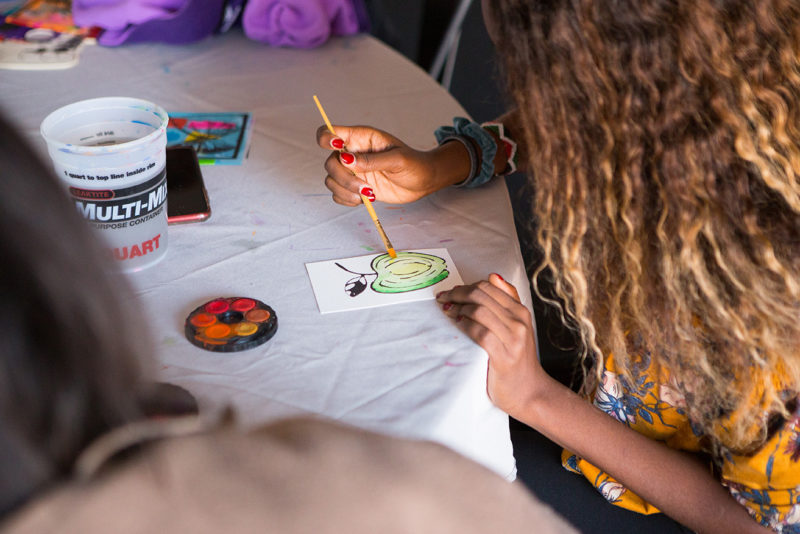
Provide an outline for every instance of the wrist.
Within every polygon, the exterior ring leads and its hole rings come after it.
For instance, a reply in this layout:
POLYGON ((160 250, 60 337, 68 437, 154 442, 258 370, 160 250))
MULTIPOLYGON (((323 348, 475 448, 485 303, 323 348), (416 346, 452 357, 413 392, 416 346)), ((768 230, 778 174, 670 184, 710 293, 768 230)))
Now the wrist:
POLYGON ((495 175, 495 157, 498 150, 498 145, 494 137, 477 123, 462 117, 454 117, 453 126, 441 126, 433 133, 440 145, 456 142, 462 145, 469 157, 470 165, 470 172, 465 179, 453 184, 459 187, 473 188, 481 186, 491 180, 495 175))
POLYGON ((469 177, 471 172, 471 158, 467 148, 462 143, 455 141, 451 141, 442 144, 428 151, 427 153, 432 162, 434 173, 433 188, 432 192, 460 183, 469 177))
POLYGON ((517 406, 513 413, 509 412, 510 416, 527 425, 542 432, 545 427, 553 421, 552 407, 568 401, 567 397, 575 396, 574 392, 550 376, 543 370, 541 376, 536 380, 531 388, 522 396, 521 401, 517 406))

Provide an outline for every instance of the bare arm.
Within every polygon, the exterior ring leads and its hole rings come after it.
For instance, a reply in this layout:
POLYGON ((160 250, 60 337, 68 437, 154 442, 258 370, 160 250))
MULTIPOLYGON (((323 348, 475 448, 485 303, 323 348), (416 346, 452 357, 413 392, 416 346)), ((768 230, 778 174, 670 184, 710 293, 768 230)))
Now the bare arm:
POLYGON ((515 288, 493 273, 489 280, 443 292, 437 298, 448 315, 455 318, 460 328, 490 354, 486 388, 492 401, 510 415, 536 429, 550 439, 589 461, 670 516, 699 533, 759 533, 772 532, 760 526, 696 458, 643 436, 607 415, 546 374, 539 363, 535 342, 535 333, 530 312, 520 303, 515 288))
POLYGON ((770 531, 760 526, 710 473, 708 468, 692 455, 672 449, 633 430, 604 413, 547 375, 533 395, 525 404, 520 413, 511 415, 534 428, 552 440, 607 472, 624 485, 671 517, 700 533, 762 533, 770 531))
MULTIPOLYGON (((343 205, 354 206, 362 202, 359 193, 363 187, 369 187, 379 201, 391 203, 408 203, 466 179, 470 172, 470 157, 466 148, 459 142, 449 142, 426 151, 414 149, 389 133, 366 126, 337 126, 335 136, 329 132, 326 126, 321 126, 317 131, 317 142, 321 147, 334 150, 325 163, 327 174, 325 184, 331 190, 334 201, 343 205), (346 160, 342 159, 342 152, 348 153, 346 160)), ((525 160, 516 113, 512 111, 496 120, 504 124, 510 137, 517 141, 521 165, 525 160)), ((501 173, 506 168, 506 156, 504 150, 498 149, 494 160, 495 174, 501 173)), ((491 133, 499 149, 503 145, 498 137, 491 133)))

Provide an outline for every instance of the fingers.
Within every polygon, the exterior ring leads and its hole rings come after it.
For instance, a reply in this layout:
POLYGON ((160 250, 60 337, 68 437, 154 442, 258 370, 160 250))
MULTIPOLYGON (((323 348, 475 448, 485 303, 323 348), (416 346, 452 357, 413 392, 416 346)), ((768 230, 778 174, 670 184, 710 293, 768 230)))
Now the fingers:
MULTIPOLYGON (((502 318, 509 313, 505 307, 498 299, 511 300, 502 291, 492 286, 486 280, 470 285, 458 286, 449 291, 443 292, 437 295, 437 300, 442 306, 443 311, 449 316, 455 319, 457 323, 461 323, 466 319, 476 322, 489 329, 501 333, 507 329, 502 318)), ((459 324, 462 329, 466 326, 459 324)))
POLYGON ((375 193, 364 180, 355 175, 373 171, 381 172, 387 170, 392 171, 402 167, 405 162, 402 156, 398 157, 393 149, 405 145, 391 135, 371 127, 357 126, 333 126, 336 136, 325 126, 320 126, 316 131, 317 142, 321 147, 334 150, 333 154, 327 158, 325 165, 328 175, 325 179, 325 184, 332 193, 333 200, 341 205, 354 206, 361 203, 360 192, 371 200, 375 200, 375 193))
POLYGON ((402 142, 393 136, 381 130, 366 126, 343 126, 333 125, 335 135, 328 130, 327 126, 323 125, 317 129, 316 138, 320 147, 335 150, 347 150, 353 152, 378 152, 396 146, 405 146, 402 142))
MULTIPOLYGON (((334 199, 338 203, 350 206, 360 203, 360 193, 364 194, 368 199, 375 201, 378 190, 382 183, 384 187, 391 186, 392 177, 403 171, 407 163, 407 156, 402 148, 391 148, 381 152, 362 153, 354 154, 347 152, 333 152, 326 161, 325 168, 328 173, 326 180, 326 186, 332 191, 334 199), (364 175, 372 176, 373 180, 365 179, 364 175)), ((382 201, 388 200, 383 196, 382 201)))
MULTIPOLYGON (((332 135, 327 129, 321 129, 317 131, 319 145, 338 152, 339 163, 345 167, 352 173, 380 172, 384 171, 396 172, 404 168, 407 163, 407 154, 401 149, 406 146, 402 145, 370 142, 366 148, 363 144, 354 146, 345 138, 332 135)), ((356 128, 348 128, 351 134, 356 128)), ((368 129, 373 133, 380 131, 368 129)))
POLYGON ((494 354, 503 348, 505 340, 510 338, 510 333, 501 318, 485 307, 473 305, 453 305, 449 312, 444 312, 454 318, 458 327, 469 337, 490 354, 494 354))
POLYGON ((326 125, 323 125, 317 128, 316 135, 316 139, 319 146, 323 148, 330 149, 335 149, 331 142, 335 138, 339 138, 329 131, 326 125))
POLYGON ((348 206, 355 206, 361 203, 360 190, 367 185, 364 181, 342 166, 339 159, 339 154, 334 152, 330 155, 326 161, 325 166, 328 175, 325 179, 325 185, 332 193, 333 200, 340 204, 348 206))
POLYGON ((461 329, 487 351, 497 350, 501 344, 507 348, 515 347, 532 332, 532 321, 529 310, 520 303, 516 289, 498 276, 495 278, 490 275, 490 280, 464 286, 458 286, 449 291, 443 292, 436 296, 446 315, 454 318, 461 329))
POLYGON ((521 302, 518 291, 516 289, 513 285, 504 280, 502 276, 496 273, 491 273, 488 280, 490 284, 500 289, 510 296, 518 302, 521 302))
POLYGON ((359 195, 355 194, 339 185, 329 176, 326 176, 325 183, 326 187, 331 191, 333 200, 339 204, 351 207, 355 206, 361 203, 361 198, 359 195))
POLYGON ((353 153, 345 151, 339 154, 339 162, 351 172, 361 174, 373 172, 390 174, 402 171, 407 165, 407 160, 405 155, 401 149, 396 147, 392 147, 379 152, 367 152, 353 153))
POLYGON ((440 293, 437 297, 438 302, 448 302, 464 306, 471 304, 488 307, 500 316, 512 314, 518 319, 522 319, 529 314, 527 310, 520 302, 516 288, 504 281, 499 275, 495 275, 505 287, 500 288, 492 280, 493 276, 487 281, 481 281, 474 284, 454 287, 452 290, 440 293))
POLYGON ((504 336, 500 336, 496 331, 487 327, 482 323, 469 316, 460 316, 458 323, 458 327, 471 339, 482 348, 490 355, 499 354, 505 347, 503 340, 504 336))

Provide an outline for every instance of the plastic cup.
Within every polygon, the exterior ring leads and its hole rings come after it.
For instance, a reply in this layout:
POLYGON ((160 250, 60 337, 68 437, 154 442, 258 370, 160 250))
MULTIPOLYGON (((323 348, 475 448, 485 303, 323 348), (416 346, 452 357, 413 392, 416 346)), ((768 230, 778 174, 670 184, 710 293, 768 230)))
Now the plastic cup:
POLYGON ((107 244, 111 255, 124 272, 133 272, 151 266, 163 258, 168 246, 167 225, 166 141, 167 114, 160 106, 144 100, 124 97, 108 97, 80 101, 60 108, 48 115, 41 124, 41 133, 45 140, 56 172, 66 184, 78 210, 101 235, 107 244))

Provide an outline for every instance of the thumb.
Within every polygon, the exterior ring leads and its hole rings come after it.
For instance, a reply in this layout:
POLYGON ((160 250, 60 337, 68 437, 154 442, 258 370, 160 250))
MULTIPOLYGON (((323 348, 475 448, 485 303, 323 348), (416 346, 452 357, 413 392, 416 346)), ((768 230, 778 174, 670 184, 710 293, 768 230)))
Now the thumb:
POLYGON ((395 146, 402 146, 404 143, 392 135, 381 130, 367 126, 348 126, 334 125, 336 136, 342 139, 345 150, 353 153, 370 152, 379 152, 395 146))
POLYGON ((504 279, 502 276, 496 273, 489 274, 488 282, 499 289, 500 289, 510 296, 518 302, 521 302, 518 292, 514 286, 506 281, 504 279))
POLYGON ((343 165, 354 173, 383 172, 396 172, 402 170, 405 165, 405 159, 401 151, 401 147, 392 147, 381 151, 371 152, 359 152, 349 153, 345 152, 340 155, 340 160, 343 165))

